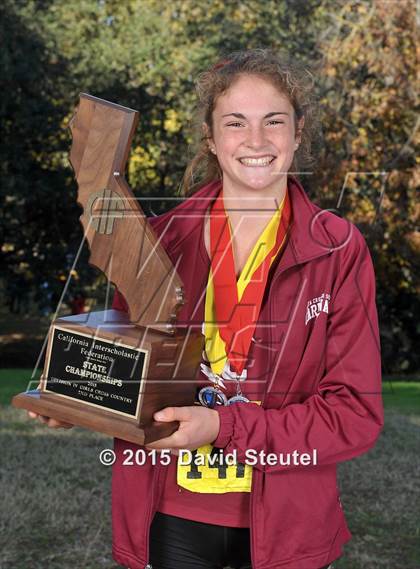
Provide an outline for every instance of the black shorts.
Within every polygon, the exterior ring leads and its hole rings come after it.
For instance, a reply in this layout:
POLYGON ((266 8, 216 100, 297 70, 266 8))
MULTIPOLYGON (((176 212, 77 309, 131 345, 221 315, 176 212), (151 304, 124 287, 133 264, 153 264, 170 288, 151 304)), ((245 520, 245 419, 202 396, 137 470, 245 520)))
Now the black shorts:
POLYGON ((153 520, 150 532, 150 563, 153 569, 223 569, 228 567, 234 569, 251 569, 250 544, 250 535, 249 528, 236 528, 198 522, 164 514, 157 512, 153 520))

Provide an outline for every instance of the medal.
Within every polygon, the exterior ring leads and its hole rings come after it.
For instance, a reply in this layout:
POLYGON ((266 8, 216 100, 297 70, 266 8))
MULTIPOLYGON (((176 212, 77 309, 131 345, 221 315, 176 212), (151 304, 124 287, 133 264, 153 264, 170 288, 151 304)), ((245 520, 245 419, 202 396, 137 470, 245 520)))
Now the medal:
POLYGON ((228 406, 236 403, 249 403, 250 401, 248 398, 241 394, 231 397, 227 402, 227 404, 228 406))
POLYGON ((245 396, 244 396, 241 390, 239 381, 237 379, 236 382, 236 395, 232 397, 228 398, 227 405, 231 405, 237 403, 248 403, 251 401, 245 396))
POLYGON ((199 391, 198 398, 200 403, 204 406, 209 408, 213 408, 220 405, 227 405, 228 401, 226 395, 220 390, 215 387, 211 386, 206 386, 199 391))
MULTIPOLYGON (((214 385, 215 386, 208 386, 204 387, 199 391, 198 398, 201 404, 209 408, 213 408, 219 405, 227 405, 227 396, 220 390, 219 386, 226 388, 222 378, 218 375, 214 373, 208 365, 201 363, 201 370, 214 385)), ((205 352, 203 354, 204 357, 205 352)))
MULTIPOLYGON (((201 370, 214 385, 204 387, 199 391, 198 398, 201 404, 209 408, 213 408, 219 405, 229 405, 240 402, 244 403, 248 403, 249 399, 242 394, 239 381, 245 381, 247 373, 244 369, 239 379, 236 373, 231 370, 227 361, 225 367, 222 373, 222 377, 214 373, 208 365, 201 363, 201 370), (236 381, 237 390, 236 395, 228 399, 219 387, 226 388, 224 381, 224 379, 231 381, 236 381)), ((206 357, 205 351, 202 357, 206 357)))

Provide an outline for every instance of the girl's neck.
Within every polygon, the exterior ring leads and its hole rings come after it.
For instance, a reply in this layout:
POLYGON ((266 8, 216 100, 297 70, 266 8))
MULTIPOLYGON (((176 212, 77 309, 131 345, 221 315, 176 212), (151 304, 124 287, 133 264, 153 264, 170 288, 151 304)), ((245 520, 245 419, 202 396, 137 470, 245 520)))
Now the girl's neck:
POLYGON ((233 219, 238 219, 244 214, 248 215, 252 212, 253 217, 261 216, 265 218, 269 215, 273 215, 275 210, 280 206, 285 196, 287 188, 287 176, 282 176, 277 185, 268 188, 260 190, 249 189, 231 184, 227 181, 223 181, 223 195, 225 207, 230 218, 233 219))

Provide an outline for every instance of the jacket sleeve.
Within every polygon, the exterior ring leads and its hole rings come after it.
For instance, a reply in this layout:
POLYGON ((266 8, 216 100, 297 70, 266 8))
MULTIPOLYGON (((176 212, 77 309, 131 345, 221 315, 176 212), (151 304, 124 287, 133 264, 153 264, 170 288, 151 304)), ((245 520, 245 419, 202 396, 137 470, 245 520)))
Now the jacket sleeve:
MULTIPOLYGON (((365 241, 359 230, 353 225, 353 234, 347 246, 340 251, 341 263, 334 291, 327 329, 325 348, 325 368, 315 393, 301 403, 293 403, 279 409, 264 409, 255 404, 240 404, 216 408, 220 418, 220 430, 214 445, 229 452, 236 450, 239 461, 245 461, 247 449, 269 453, 311 453, 316 448, 318 465, 325 465, 350 459, 365 452, 373 446, 383 426, 383 411, 381 391, 381 364, 378 319, 375 301, 375 277, 371 257, 365 241)), ((255 467, 265 471, 280 470, 293 467, 280 465, 266 466, 257 463, 255 467)))
POLYGON ((128 306, 126 301, 123 295, 116 289, 114 293, 112 304, 112 309, 117 310, 123 311, 128 313, 128 306))

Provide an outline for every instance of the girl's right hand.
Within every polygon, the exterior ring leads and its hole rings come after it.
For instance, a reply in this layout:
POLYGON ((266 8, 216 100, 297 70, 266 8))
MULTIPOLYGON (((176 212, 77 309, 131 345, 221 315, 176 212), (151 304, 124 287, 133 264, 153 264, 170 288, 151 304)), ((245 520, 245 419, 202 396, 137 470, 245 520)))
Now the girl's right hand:
MULTIPOLYGON (((41 415, 31 411, 28 411, 28 416, 32 419, 38 419, 42 423, 47 425, 52 428, 60 428, 69 429, 73 427, 74 425, 48 417, 41 415)), ((41 390, 41 382, 36 389, 41 390)))
POLYGON ((28 416, 33 419, 38 419, 40 422, 45 424, 52 428, 60 428, 69 429, 73 427, 74 425, 61 421, 48 417, 41 415, 31 411, 28 411, 28 416))

